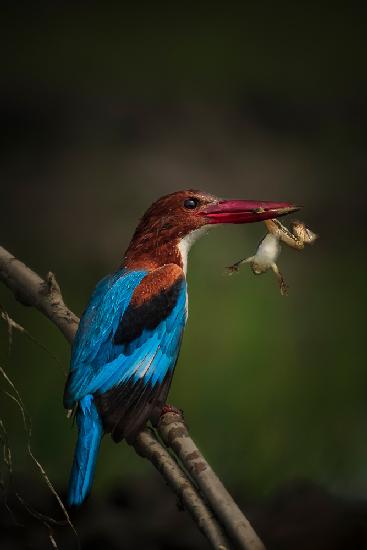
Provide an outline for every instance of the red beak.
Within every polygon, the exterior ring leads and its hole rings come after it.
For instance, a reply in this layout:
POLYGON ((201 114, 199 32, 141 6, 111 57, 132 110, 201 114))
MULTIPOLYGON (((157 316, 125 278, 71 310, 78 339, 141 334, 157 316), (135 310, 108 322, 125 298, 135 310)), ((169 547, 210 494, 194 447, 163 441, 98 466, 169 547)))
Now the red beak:
POLYGON ((219 202, 210 205, 203 209, 199 213, 207 218, 209 224, 228 223, 232 223, 236 224, 256 222, 279 217, 297 211, 301 207, 285 202, 273 202, 245 200, 220 200, 219 202))

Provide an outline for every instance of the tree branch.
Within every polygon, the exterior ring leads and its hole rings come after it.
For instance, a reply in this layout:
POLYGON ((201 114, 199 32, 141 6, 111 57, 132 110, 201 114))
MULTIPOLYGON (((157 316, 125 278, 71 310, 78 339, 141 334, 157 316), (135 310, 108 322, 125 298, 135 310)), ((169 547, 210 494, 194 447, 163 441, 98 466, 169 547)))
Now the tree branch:
POLYGON ((230 548, 228 541, 213 514, 201 497, 192 483, 167 450, 161 444, 153 434, 152 430, 146 428, 139 433, 134 443, 134 447, 137 453, 151 461, 152 463, 159 471, 187 509, 200 529, 211 543, 212 547, 219 550, 229 550, 230 548))
MULTIPOLYGON (((203 494, 218 517, 223 523, 231 536, 246 550, 264 550, 263 545, 250 525, 201 454, 190 437, 182 418, 171 413, 163 416, 159 428, 162 437, 166 443, 174 449, 186 468, 196 480, 203 494), (191 453, 198 453, 196 459, 191 453)), ((72 344, 79 322, 78 317, 68 309, 63 300, 60 289, 53 274, 49 273, 45 281, 38 275, 0 246, 0 279, 14 294, 22 304, 35 307, 49 318, 60 330, 68 341, 72 344)), ((161 473, 173 490, 181 499, 199 527, 215 549, 229 549, 230 547, 224 534, 213 514, 192 483, 168 452, 154 436, 149 429, 143 429, 134 443, 134 448, 138 454, 150 460, 161 473)))
POLYGON ((69 342, 73 341, 78 326, 79 320, 67 307, 64 302, 58 285, 53 274, 50 272, 44 281, 41 277, 12 255, 0 245, 0 278, 10 290, 12 290, 17 300, 24 305, 34 307, 49 318, 60 330, 69 342))
POLYGON ((158 426, 158 430, 163 440, 167 446, 172 448, 198 486, 216 515, 233 539, 243 548, 255 550, 264 550, 264 546, 247 519, 234 501, 229 493, 206 460, 190 436, 181 411, 167 412, 161 416, 158 426))

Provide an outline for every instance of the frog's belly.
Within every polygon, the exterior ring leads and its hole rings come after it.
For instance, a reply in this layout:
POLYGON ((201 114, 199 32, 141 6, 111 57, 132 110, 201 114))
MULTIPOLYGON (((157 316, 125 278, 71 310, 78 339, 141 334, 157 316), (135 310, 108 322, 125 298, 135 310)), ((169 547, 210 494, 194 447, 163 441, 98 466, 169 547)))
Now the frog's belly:
POLYGON ((266 271, 270 268, 272 264, 276 262, 279 256, 280 251, 280 247, 279 240, 275 236, 271 234, 267 234, 264 238, 260 243, 257 250, 252 263, 253 271, 258 274, 266 271))

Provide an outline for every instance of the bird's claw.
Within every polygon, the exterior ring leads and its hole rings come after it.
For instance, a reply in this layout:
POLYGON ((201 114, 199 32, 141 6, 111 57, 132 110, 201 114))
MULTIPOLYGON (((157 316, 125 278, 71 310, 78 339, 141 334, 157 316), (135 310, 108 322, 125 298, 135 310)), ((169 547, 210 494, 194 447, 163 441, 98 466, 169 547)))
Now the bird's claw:
POLYGON ((161 419, 165 414, 170 413, 172 413, 177 415, 181 417, 183 417, 183 410, 175 407, 172 405, 166 404, 162 409, 160 415, 161 419))

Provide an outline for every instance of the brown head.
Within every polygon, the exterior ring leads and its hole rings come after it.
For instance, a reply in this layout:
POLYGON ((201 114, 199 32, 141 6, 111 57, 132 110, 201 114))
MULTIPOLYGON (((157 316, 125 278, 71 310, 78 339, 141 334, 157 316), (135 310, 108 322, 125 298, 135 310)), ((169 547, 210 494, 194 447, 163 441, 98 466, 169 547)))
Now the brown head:
POLYGON ((277 217, 299 209, 290 203, 241 200, 224 200, 201 191, 193 190, 184 190, 167 195, 154 202, 146 212, 140 222, 135 232, 125 255, 123 265, 132 269, 153 269, 169 263, 177 263, 181 268, 185 266, 187 253, 191 244, 201 235, 206 228, 221 223, 249 223, 277 217))

